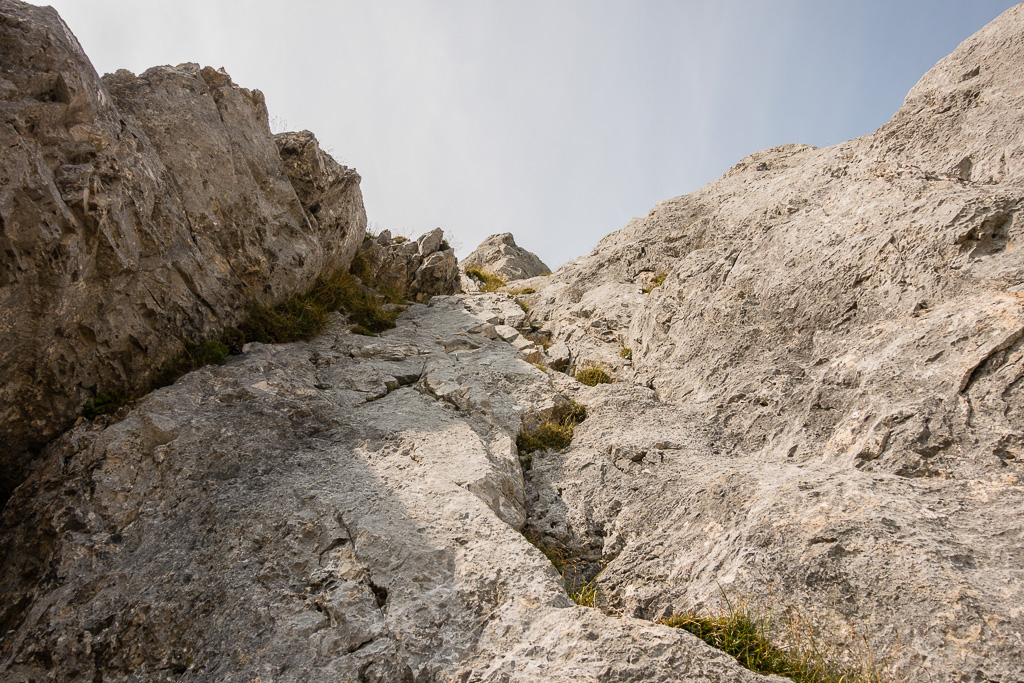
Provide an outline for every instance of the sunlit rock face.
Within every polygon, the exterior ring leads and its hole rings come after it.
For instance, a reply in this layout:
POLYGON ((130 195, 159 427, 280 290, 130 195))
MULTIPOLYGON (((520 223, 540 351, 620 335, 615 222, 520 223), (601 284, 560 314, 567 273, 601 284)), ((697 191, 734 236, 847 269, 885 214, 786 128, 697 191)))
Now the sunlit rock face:
POLYGON ((551 272, 537 255, 517 245, 511 232, 489 236, 469 255, 459 263, 464 268, 477 268, 497 275, 507 281, 519 280, 547 274, 551 272))
POLYGON ((599 579, 627 614, 654 617, 728 593, 772 594, 816 612, 850 643, 866 632, 877 646, 894 648, 910 680, 1016 680, 1024 675, 1019 656, 1024 590, 1018 568, 1024 556, 1024 427, 1024 257, 1018 250, 1024 228, 1024 9, 1018 5, 970 38, 919 81, 892 120, 873 134, 828 148, 789 145, 754 153, 698 192, 662 202, 553 276, 518 283, 539 290, 528 298, 532 318, 568 345, 578 364, 602 363, 625 384, 649 387, 646 394, 618 387, 600 392, 602 432, 583 431, 570 452, 534 468, 530 476, 561 493, 535 530, 568 536, 593 554, 616 557, 599 579), (608 463, 602 480, 587 475, 596 462, 608 463))
POLYGON ((849 659, 878 664, 893 681, 1023 680, 1024 524, 1024 262, 1017 252, 1024 195, 1024 7, 1007 11, 926 74, 891 121, 872 135, 824 149, 795 144, 757 152, 696 193, 663 202, 551 276, 520 280, 517 293, 449 295, 459 269, 439 230, 413 241, 366 235, 357 175, 325 156, 309 132, 270 136, 259 92, 236 88, 223 73, 188 65, 96 78, 72 36, 52 11, 0 0, 5 49, 5 183, 0 186, 3 251, 0 316, 12 331, 2 367, 10 432, 35 437, 60 431, 30 414, 29 387, 75 397, 100 383, 109 356, 126 379, 168 353, 158 332, 214 329, 250 300, 272 301, 359 254, 365 279, 408 296, 397 326, 377 337, 354 335, 341 318, 312 342, 250 346, 226 364, 191 373, 111 417, 81 423, 50 441, 0 519, 0 680, 551 681, 768 681, 691 636, 654 621, 699 606, 775 603, 778 615, 800 615, 849 659), (519 454, 516 437, 564 420, 586 406, 568 449, 519 454), (593 581, 599 609, 574 604, 549 558, 561 563, 566 580, 593 581), (596 365, 615 381, 586 387, 571 374, 596 365), (82 358, 93 358, 94 384, 63 377, 62 367, 86 376, 82 358), (143 346, 117 357, 122 332, 143 346), (77 325, 73 344, 61 315, 77 325))
POLYGON ((293 134, 278 146, 270 132, 262 93, 236 86, 225 72, 190 64, 152 69, 139 77, 123 70, 100 79, 72 34, 53 10, 8 0, 0 3, 3 49, 0 208, 0 331, 0 460, 15 470, 32 450, 61 430, 96 393, 138 392, 153 369, 179 350, 183 339, 198 339, 234 322, 254 303, 275 303, 306 288, 318 274, 349 264, 366 224, 357 174, 320 152, 311 134, 293 134))

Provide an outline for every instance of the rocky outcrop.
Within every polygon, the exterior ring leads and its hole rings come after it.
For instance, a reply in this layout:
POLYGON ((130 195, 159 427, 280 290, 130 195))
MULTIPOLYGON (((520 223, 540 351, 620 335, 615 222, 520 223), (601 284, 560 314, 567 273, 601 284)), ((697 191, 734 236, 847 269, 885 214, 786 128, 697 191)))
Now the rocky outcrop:
POLYGON ((52 9, 4 0, 0 1, 0 40, 4 44, 0 82, 0 327, 0 465, 17 468, 29 452, 59 432, 96 393, 133 393, 144 389, 151 371, 179 351, 183 340, 200 338, 236 321, 254 303, 272 304, 304 289, 319 273, 347 265, 366 227, 357 175, 327 159, 307 133, 281 140, 283 162, 269 128, 262 93, 235 86, 225 72, 189 64, 153 69, 137 77, 123 70, 100 80, 74 37, 52 9))
POLYGON ((454 250, 445 242, 442 229, 436 228, 414 241, 402 237, 392 238, 390 231, 385 230, 376 236, 366 236, 358 252, 363 263, 358 264, 357 275, 396 297, 406 298, 416 302, 426 302, 433 296, 455 293, 459 272, 454 250))
POLYGON ((207 367, 143 398, 125 419, 105 428, 82 424, 49 446, 46 463, 13 497, 2 517, 0 593, 0 678, 7 680, 98 678, 109 680, 442 681, 767 681, 684 632, 573 605, 549 561, 518 532, 526 517, 526 496, 514 439, 521 425, 545 422, 567 405, 552 377, 522 360, 514 346, 485 333, 523 315, 515 302, 494 295, 474 298, 434 297, 429 306, 414 305, 380 338, 348 334, 341 325, 311 343, 251 347, 222 367, 207 367))
MULTIPOLYGON (((779 613, 803 615, 822 631, 818 639, 876 659, 892 680, 1009 681, 1023 680, 1024 448, 1024 263, 1016 248, 1024 190, 1024 5, 995 20, 924 77, 891 122, 874 134, 824 150, 793 144, 753 154, 700 191, 662 203, 553 276, 518 282, 536 293, 441 296, 455 281, 456 264, 438 229, 414 242, 383 236, 363 240, 355 267, 364 279, 418 300, 380 337, 353 335, 342 319, 310 343, 247 346, 224 366, 203 368, 108 418, 78 425, 50 443, 0 518, 0 679, 374 681, 768 681, 686 633, 653 623, 659 617, 728 600, 778 601, 779 613), (571 447, 519 457, 516 436, 580 412, 571 447), (599 586, 601 610, 576 606, 539 547, 575 558, 570 571, 599 586), (564 372, 595 364, 617 381, 588 388, 564 372)), ((220 73, 188 65, 79 82, 84 56, 53 12, 0 0, 13 66, 3 76, 9 163, 0 190, 5 255, 1 293, 26 297, 48 281, 57 298, 40 300, 48 318, 119 310, 138 284, 154 291, 134 330, 205 329, 232 300, 207 277, 252 296, 274 297, 351 248, 344 215, 359 219, 354 176, 324 158, 307 132, 270 139, 258 94, 236 88, 220 73), (35 254, 78 255, 83 271, 45 270, 35 254), (284 201, 275 223, 226 225, 284 201), (202 169, 238 183, 219 191, 202 187, 202 169), (27 39, 43 41, 43 56, 28 56, 27 39), (259 254, 291 258, 289 272, 259 254), (314 245, 323 229, 337 251, 314 245), (313 227, 285 238, 301 218, 313 227)), ((23 353, 77 359, 40 321, 38 351, 14 335, 23 353)), ((37 316, 32 298, 14 299, 0 312, 16 323, 11 302, 37 316)), ((100 358, 118 338, 114 330, 92 341, 100 358)))
POLYGON ((1024 260, 1017 250, 1024 199, 1024 100, 1024 8, 1018 5, 967 41, 919 81, 894 119, 872 135, 825 149, 792 144, 751 155, 703 190, 664 202, 551 277, 519 283, 539 290, 528 298, 533 323, 544 323, 581 363, 603 363, 620 381, 581 394, 593 413, 568 453, 536 457, 528 479, 536 532, 610 563, 598 580, 626 614, 652 618, 731 595, 772 595, 817 613, 835 637, 851 644, 868 634, 877 652, 889 650, 907 680, 1017 680, 1024 677, 1020 656, 1024 586, 1017 569, 1024 558, 1024 435, 1018 417, 1024 409, 1021 378, 1024 365, 1024 260))
POLYGON ((468 256, 461 261, 460 265, 463 269, 473 267, 495 274, 508 281, 524 279, 549 274, 550 270, 535 254, 518 246, 511 232, 489 236, 468 256))

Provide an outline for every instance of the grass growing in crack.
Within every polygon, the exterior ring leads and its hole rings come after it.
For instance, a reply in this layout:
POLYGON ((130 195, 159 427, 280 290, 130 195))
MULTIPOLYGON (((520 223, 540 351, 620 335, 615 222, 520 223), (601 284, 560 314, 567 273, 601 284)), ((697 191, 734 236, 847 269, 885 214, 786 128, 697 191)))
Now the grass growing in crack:
POLYGON ((597 384, 612 383, 613 379, 607 371, 598 366, 593 366, 577 371, 574 378, 581 383, 590 386, 596 386, 597 384))
POLYGON ((95 399, 86 404, 82 409, 81 416, 91 421, 100 415, 111 414, 115 412, 123 406, 131 403, 134 399, 127 395, 119 393, 97 395, 95 399))
POLYGON ((799 683, 886 683, 897 680, 888 661, 878 661, 864 637, 864 649, 859 652, 843 652, 822 638, 807 616, 792 606, 787 606, 778 616, 769 599, 768 607, 755 605, 743 599, 735 603, 727 599, 716 611, 694 611, 663 618, 658 623, 688 631, 710 645, 731 655, 743 666, 757 673, 781 675, 799 683), (776 646, 773 637, 781 644, 776 646))
MULTIPOLYGON (((393 327, 401 311, 384 305, 374 294, 364 291, 349 272, 339 270, 328 276, 319 277, 309 290, 273 307, 255 305, 238 326, 225 328, 217 338, 200 341, 185 340, 182 350, 151 375, 149 382, 140 395, 172 383, 185 374, 206 365, 221 365, 233 354, 241 353, 242 348, 247 342, 284 343, 310 339, 326 329, 333 311, 344 310, 355 326, 352 331, 357 334, 374 335, 393 327)), ((103 414, 110 414, 135 399, 118 393, 101 393, 83 408, 81 415, 91 420, 103 414)))
POLYGON ((529 313, 530 307, 528 303, 521 299, 517 298, 515 300, 524 313, 529 313))
POLYGON ((521 430, 517 437, 516 442, 521 461, 525 470, 529 470, 532 466, 532 453, 541 450, 561 450, 570 446, 574 433, 575 427, 587 417, 586 407, 574 401, 569 401, 568 408, 560 419, 556 421, 549 421, 538 426, 531 426, 521 430))
POLYGON ((665 281, 667 277, 667 273, 658 273, 653 280, 651 285, 642 289, 642 293, 648 294, 658 287, 662 285, 665 281))
POLYGON ((470 267, 465 270, 467 275, 477 280, 480 284, 480 289, 484 292, 493 292, 497 291, 507 283, 499 276, 475 267, 470 267))
POLYGON ((563 585, 568 596, 577 604, 581 606, 597 608, 601 606, 601 592, 596 577, 588 581, 582 578, 582 570, 585 562, 563 548, 551 548, 541 543, 540 538, 524 530, 523 536, 545 556, 563 579, 563 585))
POLYGON ((600 588, 596 581, 590 581, 582 586, 568 591, 569 597, 580 606, 598 608, 600 603, 600 588))
POLYGON ((514 296, 532 294, 536 292, 535 288, 531 288, 521 288, 512 290, 508 293, 514 296))
POLYGON ((631 349, 624 347, 620 350, 620 356, 627 360, 632 361, 633 354, 631 349))

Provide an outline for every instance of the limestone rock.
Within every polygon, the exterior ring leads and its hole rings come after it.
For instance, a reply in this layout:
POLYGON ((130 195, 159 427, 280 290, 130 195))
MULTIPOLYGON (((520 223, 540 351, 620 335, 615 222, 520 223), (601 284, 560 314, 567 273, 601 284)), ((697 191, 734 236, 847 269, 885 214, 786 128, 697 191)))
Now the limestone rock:
POLYGON ((286 681, 675 681, 768 681, 682 631, 573 606, 550 562, 518 532, 525 520, 527 502, 514 437, 523 423, 551 420, 564 401, 547 375, 522 360, 510 344, 473 332, 503 321, 504 304, 439 296, 402 314, 397 328, 373 339, 335 329, 308 344, 258 345, 221 367, 207 367, 147 396, 122 420, 104 428, 82 424, 49 445, 43 466, 16 493, 0 518, 0 622, 4 629, 0 675, 8 680, 94 678, 113 681, 258 679, 286 681))
POLYGON ((274 136, 287 175, 304 209, 316 220, 320 227, 318 234, 321 240, 336 250, 334 267, 348 267, 365 235, 365 211, 359 189, 360 177, 355 170, 341 165, 321 149, 315 135, 309 131, 280 133, 274 136))
POLYGON ((460 262, 462 268, 475 267, 500 276, 507 281, 518 280, 547 274, 552 272, 535 254, 518 246, 511 232, 489 236, 468 256, 460 262))
POLYGON ((416 241, 392 237, 390 231, 385 231, 375 237, 367 236, 358 251, 363 263, 357 275, 381 287, 401 293, 413 301, 424 303, 434 296, 454 294, 457 288, 458 266, 454 251, 443 242, 443 230, 438 228, 423 235, 416 241))
POLYGON ((253 301, 272 304, 306 288, 317 275, 333 267, 347 267, 351 234, 363 234, 365 223, 357 175, 319 178, 324 225, 305 210, 290 180, 269 130, 262 93, 235 86, 224 72, 192 65, 157 68, 137 77, 123 70, 100 80, 72 34, 53 10, 10 0, 0 0, 0 40, 3 44, 0 108, 4 122, 0 129, 0 329, 0 466, 17 469, 31 451, 65 428, 95 394, 140 391, 155 368, 179 351, 183 339, 204 337, 237 320, 253 301))
POLYGON ((818 615, 830 636, 853 646, 866 633, 878 653, 889 651, 905 680, 1017 680, 1024 676, 1019 654, 1024 584, 1016 569, 1024 557, 1024 434, 1016 417, 1024 411, 1020 368, 1024 365, 1024 261, 1018 245, 1024 194, 1024 32, 1024 6, 1016 6, 967 41, 923 78, 891 122, 869 136, 824 149, 792 144, 753 154, 698 192, 663 202, 551 277, 531 280, 531 320, 543 322, 582 361, 606 362, 620 381, 580 392, 591 413, 568 453, 535 457, 526 481, 533 532, 609 564, 599 580, 627 614, 652 618, 730 596, 772 595, 818 615), (633 360, 615 359, 624 347, 633 360))

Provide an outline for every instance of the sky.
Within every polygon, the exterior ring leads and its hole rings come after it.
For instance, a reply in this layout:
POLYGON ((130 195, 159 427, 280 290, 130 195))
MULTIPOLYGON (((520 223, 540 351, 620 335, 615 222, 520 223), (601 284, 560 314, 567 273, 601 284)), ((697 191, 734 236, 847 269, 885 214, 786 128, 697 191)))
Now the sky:
POLYGON ((138 74, 153 65, 192 62, 226 69, 237 84, 264 92, 274 131, 310 129, 338 161, 359 171, 370 226, 413 237, 440 226, 463 257, 490 234, 508 232, 553 268, 590 251, 603 236, 646 214, 656 202, 694 191, 754 151, 791 142, 825 146, 870 133, 891 118, 916 80, 962 41, 1015 3, 1001 0, 514 0, 49 0, 74 32, 100 74, 126 68, 138 74))

